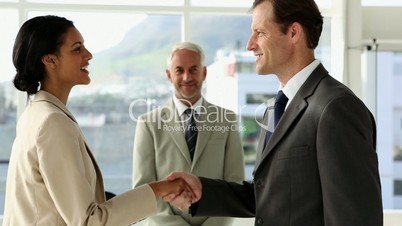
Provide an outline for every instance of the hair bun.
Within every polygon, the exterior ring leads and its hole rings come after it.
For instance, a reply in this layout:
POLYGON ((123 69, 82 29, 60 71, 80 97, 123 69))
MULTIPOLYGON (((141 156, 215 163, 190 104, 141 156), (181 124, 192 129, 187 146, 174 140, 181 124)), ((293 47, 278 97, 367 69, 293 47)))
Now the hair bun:
POLYGON ((30 95, 34 94, 38 92, 39 84, 39 82, 34 79, 32 79, 32 76, 28 76, 27 74, 17 72, 17 73, 13 81, 15 87, 19 90, 25 92, 27 92, 28 95, 30 95))

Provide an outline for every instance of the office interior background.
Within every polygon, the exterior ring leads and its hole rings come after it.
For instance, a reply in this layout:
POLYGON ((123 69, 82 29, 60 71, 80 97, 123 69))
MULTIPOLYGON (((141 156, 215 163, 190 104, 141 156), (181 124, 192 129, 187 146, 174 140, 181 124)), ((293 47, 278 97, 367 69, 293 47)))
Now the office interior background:
MULTIPOLYGON (((245 49, 250 32, 251 18, 249 10, 253 0, 39 0, 0 0, 0 198, 0 216, 4 210, 4 196, 8 162, 15 133, 16 121, 26 105, 26 95, 15 90, 11 81, 15 73, 11 58, 14 40, 19 28, 26 20, 35 16, 51 14, 63 16, 73 21, 84 37, 86 46, 93 54, 89 69, 92 80, 91 85, 74 87, 67 106, 76 117, 103 172, 106 190, 119 194, 131 188, 132 156, 136 117, 165 103, 172 93, 172 88, 165 75, 165 59, 172 44, 182 41, 191 41, 200 44, 205 50, 208 73, 203 92, 206 98, 212 102, 238 112, 244 148, 247 177, 251 179, 255 150, 259 129, 257 124, 263 113, 262 103, 277 92, 278 84, 274 75, 257 76, 254 67, 254 56, 245 49)), ((377 122, 377 150, 379 158, 384 209, 388 211, 402 211, 402 97, 402 31, 399 24, 402 20, 402 0, 316 0, 324 17, 324 29, 316 55, 333 76, 351 88, 366 104, 374 114, 377 122)))

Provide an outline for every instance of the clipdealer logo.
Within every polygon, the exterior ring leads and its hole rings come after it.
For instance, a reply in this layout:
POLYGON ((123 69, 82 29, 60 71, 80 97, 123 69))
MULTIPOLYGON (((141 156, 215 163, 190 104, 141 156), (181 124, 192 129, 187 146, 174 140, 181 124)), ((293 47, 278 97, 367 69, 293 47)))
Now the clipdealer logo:
MULTIPOLYGON (((158 129, 163 129, 164 131, 171 132, 183 131, 184 129, 182 125, 188 123, 189 118, 177 117, 173 109, 163 106, 159 106, 149 99, 136 99, 131 102, 129 108, 129 113, 130 119, 134 122, 143 121, 157 123, 158 129), (135 112, 136 109, 143 108, 146 107, 145 114, 141 113, 141 114, 135 112), (148 112, 155 111, 159 108, 162 108, 155 114, 151 114, 148 112)), ((199 131, 212 131, 224 133, 230 131, 229 130, 242 132, 246 130, 245 126, 240 125, 242 117, 247 106, 239 106, 237 114, 232 111, 213 105, 205 106, 201 105, 194 108, 198 115, 205 114, 203 117, 195 117, 197 127, 195 128, 199 131), (223 122, 229 122, 231 126, 219 124, 223 122)), ((252 114, 247 114, 248 117, 253 117, 257 125, 266 130, 269 128, 264 124, 262 118, 268 108, 269 111, 273 107, 267 107, 267 103, 262 103, 256 107, 252 114)), ((187 105, 191 107, 191 102, 187 105)))

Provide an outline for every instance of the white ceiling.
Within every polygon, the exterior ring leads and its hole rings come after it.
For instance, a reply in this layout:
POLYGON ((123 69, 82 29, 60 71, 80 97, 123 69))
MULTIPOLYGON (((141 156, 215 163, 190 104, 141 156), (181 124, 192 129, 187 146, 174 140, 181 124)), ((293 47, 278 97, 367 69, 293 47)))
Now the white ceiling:
POLYGON ((362 36, 364 44, 371 44, 373 39, 377 40, 379 50, 395 50, 402 51, 402 7, 362 7, 362 36))

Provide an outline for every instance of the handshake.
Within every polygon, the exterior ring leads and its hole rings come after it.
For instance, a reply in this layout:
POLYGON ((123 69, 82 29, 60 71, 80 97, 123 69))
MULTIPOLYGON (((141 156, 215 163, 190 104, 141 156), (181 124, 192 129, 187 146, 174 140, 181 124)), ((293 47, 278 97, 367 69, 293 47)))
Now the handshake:
POLYGON ((184 212, 187 212, 192 203, 199 201, 202 195, 202 185, 199 178, 191 174, 184 172, 173 172, 164 180, 148 183, 153 190, 157 198, 161 197, 166 201, 180 210, 184 212))

